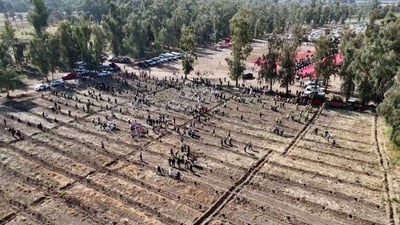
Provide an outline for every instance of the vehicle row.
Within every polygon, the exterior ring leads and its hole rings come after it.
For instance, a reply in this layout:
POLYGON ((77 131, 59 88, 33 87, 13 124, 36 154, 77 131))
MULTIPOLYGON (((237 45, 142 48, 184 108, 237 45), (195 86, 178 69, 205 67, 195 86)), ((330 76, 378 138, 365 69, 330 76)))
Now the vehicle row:
POLYGON ((112 57, 108 59, 109 62, 114 63, 118 63, 127 64, 131 63, 131 60, 127 57, 112 57))
POLYGON ((325 96, 325 92, 326 90, 323 86, 324 84, 322 80, 311 80, 304 83, 304 96, 307 96, 316 95, 324 97, 325 96))
POLYGON ((57 80, 53 80, 48 83, 44 83, 35 85, 34 88, 35 91, 43 91, 49 89, 50 87, 63 86, 64 86, 65 82, 61 79, 55 79, 57 80))
POLYGON ((166 63, 180 59, 182 57, 182 53, 175 52, 172 52, 168 53, 164 53, 159 55, 159 56, 148 59, 137 63, 137 66, 141 68, 146 68, 155 66, 161 64, 166 63))

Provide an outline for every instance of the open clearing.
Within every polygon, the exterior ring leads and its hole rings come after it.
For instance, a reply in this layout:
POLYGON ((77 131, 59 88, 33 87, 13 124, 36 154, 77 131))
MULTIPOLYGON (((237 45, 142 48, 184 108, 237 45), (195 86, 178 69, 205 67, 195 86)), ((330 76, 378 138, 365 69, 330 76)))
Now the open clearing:
POLYGON ((318 108, 308 109, 301 104, 297 110, 295 104, 287 103, 276 111, 271 110, 271 105, 279 105, 287 99, 277 100, 268 95, 255 95, 225 86, 218 90, 206 85, 189 82, 178 84, 174 81, 130 77, 124 74, 114 74, 112 78, 104 78, 85 81, 76 92, 60 89, 49 92, 29 94, 1 104, 0 160, 0 224, 228 224, 299 224, 388 225, 397 224, 396 203, 390 200, 396 196, 391 190, 391 180, 377 125, 379 121, 372 112, 361 112, 326 110, 317 115, 318 108), (190 147, 190 156, 193 160, 192 171, 183 164, 174 168, 173 173, 181 172, 181 181, 168 177, 170 150, 186 156, 187 150, 181 151, 182 143, 190 147), (129 122, 141 125, 141 129, 149 132, 143 137, 131 137, 129 122), (210 110, 195 118, 189 110, 199 103, 210 110), (115 122, 118 129, 113 131, 102 129, 98 122, 105 123, 115 122), (100 82, 113 86, 115 92, 100 90, 96 85, 100 82), (14 138, 6 128, 12 128, 21 132, 24 139, 14 138), (323 136, 326 130, 336 142, 335 146, 323 136), (232 144, 221 145, 221 138, 232 137, 232 144), (276 127, 285 131, 282 135, 270 131, 276 127), (164 169, 162 174, 157 174, 157 165, 164 169), (196 133, 192 138, 188 133, 189 129, 196 133), (245 151, 244 146, 250 142, 252 146, 245 151), (148 123, 149 115, 156 125, 148 123), (293 111, 294 119, 286 118, 293 111), (307 110, 309 114, 309 120, 304 119, 307 110), (278 126, 277 120, 283 121, 278 126))

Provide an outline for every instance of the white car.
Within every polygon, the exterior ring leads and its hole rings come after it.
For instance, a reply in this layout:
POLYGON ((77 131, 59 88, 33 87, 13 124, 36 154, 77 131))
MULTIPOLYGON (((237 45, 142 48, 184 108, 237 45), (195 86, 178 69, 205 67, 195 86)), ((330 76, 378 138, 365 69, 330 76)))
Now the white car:
POLYGON ((48 89, 50 86, 47 84, 39 84, 35 86, 34 89, 36 91, 42 91, 48 89))
POLYGON ((325 96, 325 92, 320 91, 318 92, 314 91, 310 91, 306 90, 305 92, 304 90, 304 96, 309 96, 313 94, 317 94, 319 96, 325 96))
POLYGON ((316 87, 312 85, 308 86, 304 89, 307 91, 315 91, 317 90, 319 92, 325 92, 325 88, 324 87, 320 87, 318 84, 317 87, 316 87))
POLYGON ((64 85, 64 81, 60 79, 56 80, 52 80, 50 83, 50 85, 51 87, 60 86, 64 85))
POLYGON ((109 71, 102 71, 98 73, 98 76, 101 77, 107 76, 111 75, 111 72, 109 71))

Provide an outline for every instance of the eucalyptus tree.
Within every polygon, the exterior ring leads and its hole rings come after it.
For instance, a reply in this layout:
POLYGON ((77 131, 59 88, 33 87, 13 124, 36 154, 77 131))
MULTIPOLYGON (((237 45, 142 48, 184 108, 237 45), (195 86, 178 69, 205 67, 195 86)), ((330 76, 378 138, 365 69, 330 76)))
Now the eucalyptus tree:
POLYGON ((194 30, 192 27, 188 27, 184 26, 182 28, 182 34, 180 42, 180 47, 183 52, 182 57, 182 64, 183 70, 185 77, 185 79, 187 79, 187 75, 194 69, 193 67, 194 61, 196 58, 195 51, 194 53, 196 46, 196 38, 194 30))
POLYGON ((226 58, 229 67, 230 73, 230 78, 236 82, 236 86, 238 86, 238 82, 242 75, 245 69, 245 61, 252 50, 251 44, 252 40, 252 33, 250 29, 250 22, 248 21, 249 15, 249 11, 245 8, 241 8, 237 14, 230 20, 230 31, 233 43, 232 46, 232 58, 226 58))
POLYGON ((36 35, 39 36, 43 35, 43 34, 48 26, 49 11, 48 10, 44 2, 44 0, 30 0, 30 1, 32 5, 32 9, 28 15, 28 21, 33 25, 36 35))
POLYGON ((272 87, 275 82, 278 78, 278 68, 277 64, 279 59, 280 41, 275 34, 268 41, 268 50, 267 54, 263 56, 263 60, 261 66, 260 74, 262 79, 264 79, 265 82, 269 82, 269 89, 271 93, 272 91, 272 87))
POLYGON ((328 37, 324 36, 316 40, 316 51, 314 55, 315 67, 315 71, 318 77, 322 77, 326 87, 328 87, 328 83, 331 75, 335 75, 337 70, 336 63, 336 58, 334 53, 334 49, 335 47, 333 43, 328 37))
POLYGON ((280 81, 281 87, 285 88, 287 95, 289 92, 289 86, 293 84, 294 83, 295 75, 295 58, 297 46, 297 42, 295 41, 287 41, 283 43, 280 59, 280 62, 281 70, 279 74, 280 81))

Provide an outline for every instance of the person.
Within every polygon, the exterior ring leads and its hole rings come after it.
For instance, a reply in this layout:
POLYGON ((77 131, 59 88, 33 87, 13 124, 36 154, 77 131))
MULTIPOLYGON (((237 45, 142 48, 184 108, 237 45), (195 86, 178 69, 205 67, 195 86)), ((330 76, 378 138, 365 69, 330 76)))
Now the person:
POLYGON ((139 156, 139 160, 142 161, 143 161, 142 151, 141 153, 140 151, 139 156))
POLYGON ((104 143, 105 142, 101 141, 101 148, 104 149, 105 148, 104 143))
POLYGON ((162 170, 160 166, 161 165, 157 165, 156 169, 157 168, 156 174, 161 175, 162 175, 162 170))
POLYGON ((171 168, 169 168, 168 172, 168 176, 171 177, 173 177, 174 173, 173 175, 173 169, 171 168))
POLYGON ((178 182, 181 178, 181 176, 180 171, 177 171, 176 176, 176 180, 178 180, 178 182))

